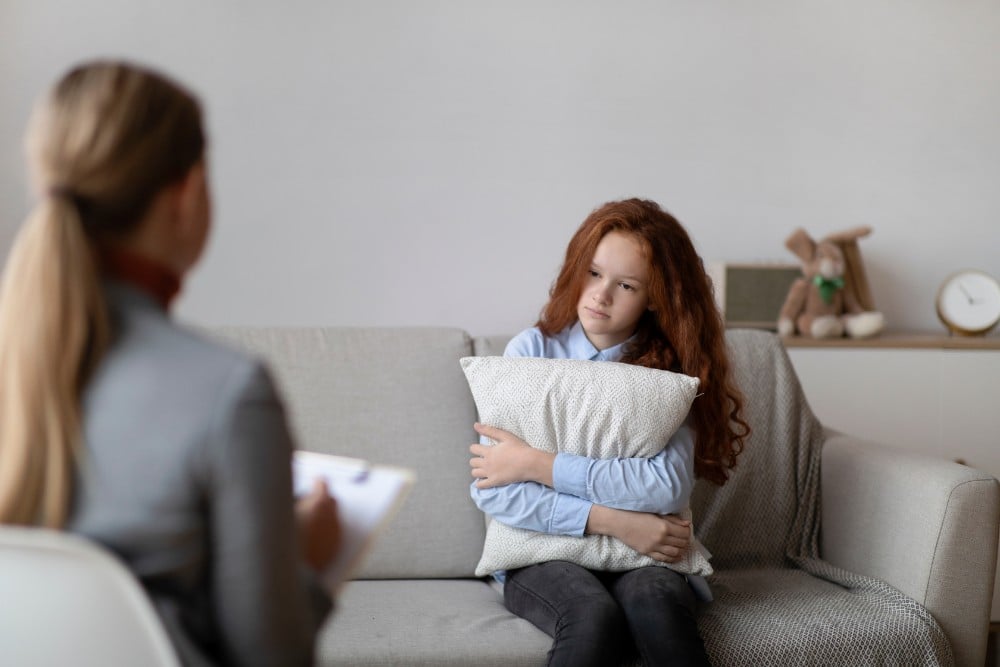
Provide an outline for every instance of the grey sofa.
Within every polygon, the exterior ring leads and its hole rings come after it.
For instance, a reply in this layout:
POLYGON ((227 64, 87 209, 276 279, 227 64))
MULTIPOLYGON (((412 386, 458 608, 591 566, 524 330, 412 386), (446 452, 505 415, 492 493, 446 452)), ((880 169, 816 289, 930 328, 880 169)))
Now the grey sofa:
MULTIPOLYGON (((727 335, 738 380, 747 396, 747 411, 754 433, 730 483, 720 490, 700 482, 692 502, 699 536, 714 555, 716 600, 701 611, 698 621, 714 664, 936 664, 982 665, 985 655, 1000 516, 1000 486, 990 475, 947 461, 930 459, 824 430, 811 415, 778 337, 763 332, 732 330, 727 335), (902 612, 905 621, 872 630, 869 625, 902 612), (920 646, 917 659, 905 652, 907 646, 920 646)), ((352 456, 413 468, 419 478, 409 499, 367 558, 358 580, 347 585, 318 642, 321 665, 543 665, 551 639, 531 625, 507 612, 496 587, 473 575, 485 534, 484 518, 469 498, 468 445, 475 440, 476 409, 458 362, 462 356, 500 354, 508 337, 472 338, 459 329, 319 328, 287 329, 225 328, 218 335, 267 359, 286 400, 300 448, 352 456)))

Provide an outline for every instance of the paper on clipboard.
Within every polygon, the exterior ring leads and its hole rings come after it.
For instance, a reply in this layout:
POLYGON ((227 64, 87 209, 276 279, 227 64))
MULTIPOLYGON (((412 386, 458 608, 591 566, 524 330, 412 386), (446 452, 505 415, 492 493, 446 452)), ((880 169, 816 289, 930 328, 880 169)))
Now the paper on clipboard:
POLYGON ((390 466, 374 465, 360 459, 303 451, 295 451, 293 461, 293 489, 296 496, 308 494, 317 478, 324 480, 337 503, 342 533, 341 546, 337 556, 321 575, 323 581, 330 591, 334 592, 349 579, 362 561, 378 533, 388 522, 401 505, 416 478, 410 470, 390 466))

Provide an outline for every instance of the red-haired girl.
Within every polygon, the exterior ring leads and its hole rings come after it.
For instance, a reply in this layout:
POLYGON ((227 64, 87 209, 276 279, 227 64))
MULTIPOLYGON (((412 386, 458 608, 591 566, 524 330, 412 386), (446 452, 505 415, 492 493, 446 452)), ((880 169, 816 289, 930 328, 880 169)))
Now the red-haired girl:
MULTIPOLYGON (((602 534, 612 536, 660 562, 679 561, 690 540, 690 524, 672 515, 687 507, 696 476, 723 485, 750 429, 741 416, 742 396, 731 380, 722 323, 703 264, 688 235, 676 219, 652 201, 632 199, 604 204, 588 217, 570 241, 561 270, 537 325, 518 334, 508 345, 504 355, 617 361, 683 373, 699 378, 701 395, 694 403, 686 421, 660 454, 651 458, 603 460, 537 451, 509 432, 478 423, 475 430, 497 442, 494 446, 471 445, 472 495, 478 506, 496 520, 520 528, 562 535, 602 534)), ((506 606, 553 637, 549 665, 608 665, 636 649, 647 665, 709 665, 695 620, 696 598, 711 599, 705 581, 660 566, 621 572, 592 571, 565 561, 552 561, 500 573, 506 606)))

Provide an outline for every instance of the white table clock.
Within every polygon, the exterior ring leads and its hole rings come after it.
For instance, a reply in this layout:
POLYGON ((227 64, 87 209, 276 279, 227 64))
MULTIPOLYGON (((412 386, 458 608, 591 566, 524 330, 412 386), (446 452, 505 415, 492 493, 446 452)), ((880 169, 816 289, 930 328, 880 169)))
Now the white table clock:
POLYGON ((984 335, 1000 322, 1000 283, 992 276, 979 270, 963 270, 951 275, 944 280, 939 290, 936 300, 937 313, 943 324, 954 333, 967 336, 984 335))

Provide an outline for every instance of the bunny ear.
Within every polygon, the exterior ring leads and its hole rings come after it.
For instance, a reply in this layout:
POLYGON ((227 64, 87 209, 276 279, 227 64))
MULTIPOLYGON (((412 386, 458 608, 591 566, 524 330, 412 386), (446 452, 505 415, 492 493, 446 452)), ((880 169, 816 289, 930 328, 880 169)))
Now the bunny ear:
POLYGON ((803 228, 798 228, 786 239, 785 244, 789 250, 803 261, 809 261, 814 257, 816 245, 813 240, 803 228))
POLYGON ((866 225, 852 228, 839 232, 828 235, 824 240, 836 243, 841 243, 856 240, 868 236, 873 232, 872 227, 866 225))

